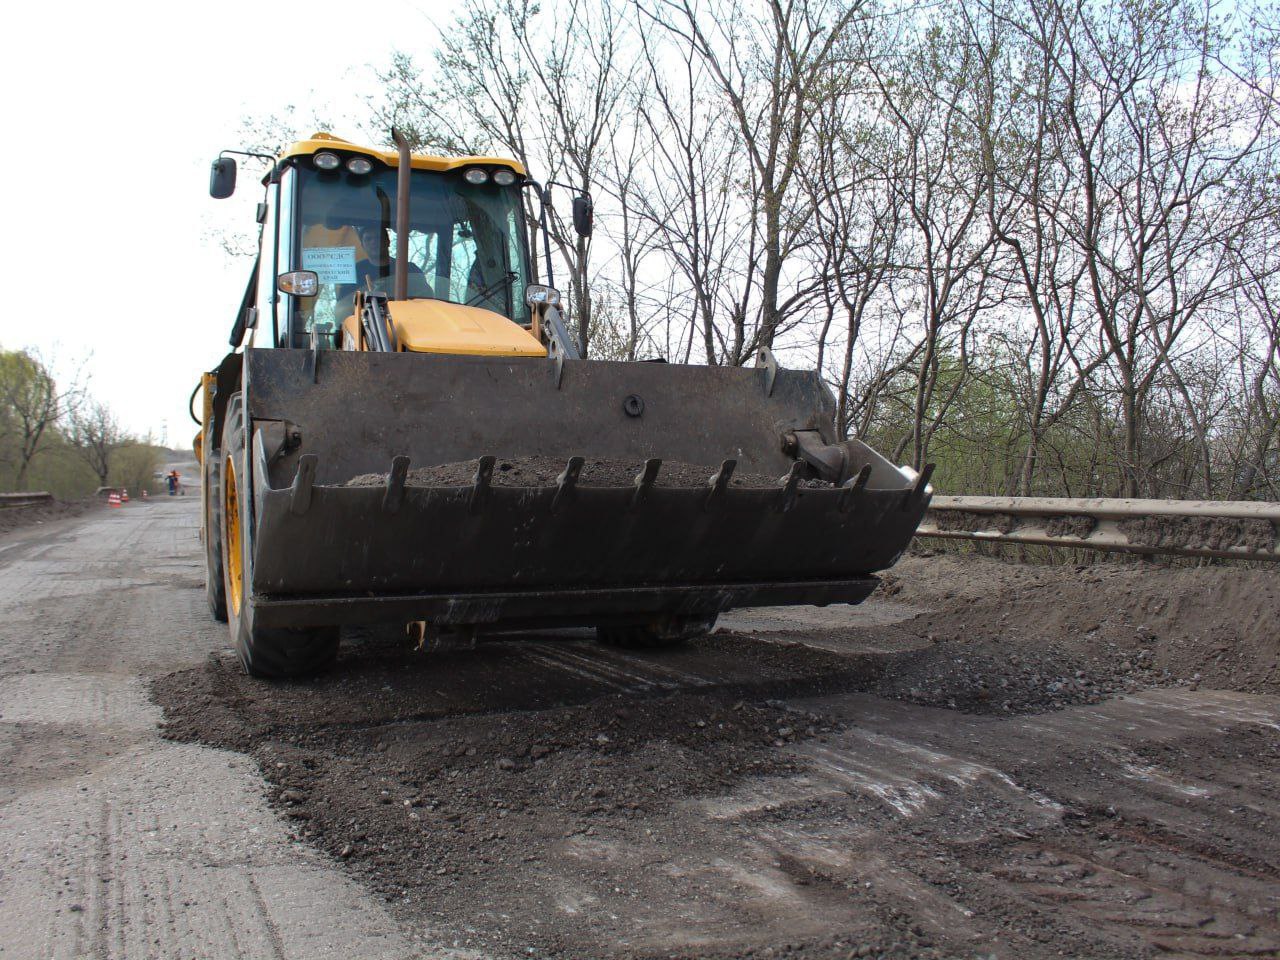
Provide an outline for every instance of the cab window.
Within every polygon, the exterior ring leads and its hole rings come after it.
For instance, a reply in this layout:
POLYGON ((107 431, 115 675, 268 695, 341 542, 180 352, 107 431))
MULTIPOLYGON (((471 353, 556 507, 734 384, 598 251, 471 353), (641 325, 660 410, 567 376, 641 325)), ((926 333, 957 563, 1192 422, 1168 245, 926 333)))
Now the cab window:
MULTIPOLYGON (((457 172, 415 170, 411 177, 409 256, 409 297, 427 297, 491 310, 519 323, 527 322, 523 305, 524 288, 529 277, 519 186, 468 185, 457 172)), ((363 288, 391 295, 394 283, 396 170, 382 166, 365 175, 354 175, 342 168, 330 173, 299 167, 299 182, 296 269, 315 269, 321 284, 315 298, 300 298, 295 311, 295 330, 308 333, 314 325, 323 332, 336 331, 351 311, 356 291, 363 288)))

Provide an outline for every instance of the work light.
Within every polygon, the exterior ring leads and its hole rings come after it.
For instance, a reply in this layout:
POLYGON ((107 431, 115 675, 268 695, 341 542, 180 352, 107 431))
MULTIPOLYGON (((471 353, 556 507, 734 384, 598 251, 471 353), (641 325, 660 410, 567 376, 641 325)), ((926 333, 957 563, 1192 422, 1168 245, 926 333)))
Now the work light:
POLYGON ((561 299, 560 291, 552 287, 540 284, 528 284, 525 289, 525 302, 530 306, 558 306, 561 299))
POLYGON ((339 167, 341 162, 339 157, 335 154, 328 152, 321 152, 314 155, 313 162, 318 169, 325 171, 332 171, 339 167))
POLYGON ((488 182, 489 178, 489 174, 485 169, 478 167, 471 167, 464 170, 463 177, 466 182, 473 185, 482 185, 488 182))
POLYGON ((306 297, 316 296, 318 289, 318 274, 313 271, 301 270, 279 274, 277 280, 277 289, 283 293, 306 297))

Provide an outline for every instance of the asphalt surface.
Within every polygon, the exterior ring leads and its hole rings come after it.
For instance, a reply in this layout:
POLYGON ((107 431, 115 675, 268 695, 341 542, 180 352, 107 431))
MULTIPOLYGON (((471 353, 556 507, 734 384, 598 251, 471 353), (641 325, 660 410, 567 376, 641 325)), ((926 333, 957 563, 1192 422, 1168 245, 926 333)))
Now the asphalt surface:
MULTIPOLYGON (((858 608, 767 610, 725 618, 726 631, 675 653, 620 654, 573 632, 430 657, 406 648, 393 631, 356 633, 331 677, 277 686, 242 678, 205 606, 195 496, 130 505, 7 535, 0 548, 0 957, 844 957, 1280 957, 1280 697, 1143 680, 1127 689, 1081 679, 1076 694, 1010 698, 1007 712, 950 709, 967 702, 944 684, 954 650, 905 628, 923 608, 879 599, 858 608), (911 685, 940 684, 933 696, 890 677, 910 667, 911 685)), ((987 657, 983 682, 999 689, 1000 667, 987 657)), ((1034 662, 1037 678, 1056 654, 1046 648, 1034 662)))
POLYGON ((199 662, 226 645, 226 630, 207 616, 197 538, 198 496, 162 498, 16 532, 0 544, 0 958, 396 958, 423 955, 381 905, 319 855, 290 840, 286 828, 269 809, 256 766, 240 754, 161 740, 157 727, 161 711, 147 698, 146 677, 199 662))

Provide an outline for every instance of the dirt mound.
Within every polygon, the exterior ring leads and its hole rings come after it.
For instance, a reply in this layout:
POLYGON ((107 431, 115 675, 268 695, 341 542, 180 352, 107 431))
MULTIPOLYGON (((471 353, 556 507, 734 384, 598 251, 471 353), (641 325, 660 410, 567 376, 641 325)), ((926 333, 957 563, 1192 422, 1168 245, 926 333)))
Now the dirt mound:
MULTIPOLYGON (((971 556, 907 557, 885 576, 881 594, 931 611, 900 627, 923 639, 998 658, 1037 657, 1049 651, 1054 659, 1097 674, 1099 668, 1140 684, 1181 683, 1252 692, 1280 692, 1280 569, 1247 569, 1236 566, 1166 567, 1147 561, 1074 567, 1031 566, 971 556)), ((1077 680, 1073 673, 1051 677, 1048 682, 1077 680)))
MULTIPOLYGON (((970 558, 909 558, 895 569, 878 607, 778 615, 757 636, 722 632, 667 651, 619 652, 566 630, 482 643, 475 651, 415 654, 393 630, 350 632, 334 673, 302 683, 268 684, 246 678, 229 655, 154 682, 168 737, 231 747, 257 759, 273 802, 300 838, 326 852, 386 899, 401 917, 462 950, 521 957, 760 957, 837 960, 852 956, 935 958, 986 956, 997 942, 1012 956, 1050 960, 1068 943, 1076 955, 1123 958, 1152 955, 1137 929, 1160 945, 1183 933, 1186 895, 1162 893, 1171 855, 1189 877, 1213 864, 1238 864, 1243 880, 1214 866, 1214 883, 1241 884, 1240 902, 1270 902, 1259 891, 1274 874, 1269 818, 1245 826, 1236 813, 1271 802, 1232 791, 1270 789, 1247 770, 1276 756, 1275 734, 1259 727, 1219 728, 1228 712, 1261 708, 1196 686, 1273 689, 1274 677, 1257 672, 1280 633, 1276 571, 1135 567, 1035 568, 970 558), (1185 704, 1186 718, 1166 725, 1154 712, 1160 704, 1185 704), (1072 914, 1079 889, 1096 898, 1099 913, 1072 914), (1188 839, 1149 822, 1160 818, 1196 832, 1188 839)), ((1251 933, 1244 919, 1205 910, 1205 938, 1251 933)), ((1269 926, 1246 946, 1270 949, 1269 926)))
MULTIPOLYGON (((790 708, 775 697, 818 695, 867 681, 856 660, 797 645, 779 646, 722 635, 661 654, 620 654, 579 643, 523 641, 482 644, 478 651, 431 655, 410 652, 389 630, 357 637, 334 674, 300 684, 266 684, 244 677, 230 657, 161 678, 153 686, 153 696, 166 710, 165 736, 239 749, 255 757, 270 785, 270 795, 301 836, 336 857, 392 902, 411 891, 414 901, 429 903, 439 923, 474 935, 475 924, 491 927, 483 946, 519 952, 537 942, 539 956, 629 955, 602 949, 597 919, 586 916, 550 934, 535 908, 513 910, 566 842, 592 843, 605 832, 647 842, 654 820, 683 831, 672 813, 692 798, 724 793, 746 777, 787 777, 796 773, 795 761, 779 748, 828 737, 837 726, 819 715, 790 708), (499 905, 513 913, 497 926, 482 918, 499 905)), ((642 884, 645 878, 615 876, 610 882, 642 884)))
MULTIPOLYGON (((554 486, 566 467, 566 461, 550 457, 500 458, 493 467, 492 482, 494 486, 527 487, 554 486)), ((631 487, 645 465, 641 462, 594 458, 585 460, 577 482, 583 486, 612 487, 631 487)), ((405 484, 412 486, 467 486, 473 483, 480 462, 475 459, 409 470, 405 484)), ((706 487, 718 468, 663 460, 656 482, 658 487, 706 487)), ((759 474, 735 472, 730 481, 731 486, 750 488, 774 488, 782 484, 782 478, 759 474)), ((346 486, 381 486, 387 482, 388 473, 360 475, 347 482, 346 486)), ((820 481, 804 481, 804 486, 828 486, 820 481)))
MULTIPOLYGON (((1252 550, 1274 550, 1277 542, 1277 528, 1270 520, 1202 517, 1149 516, 1122 520, 1118 528, 1132 544, 1153 547, 1173 547, 1207 550, 1228 550, 1234 547, 1246 547, 1252 550)), ((986 513, 949 509, 932 510, 930 516, 940 531, 970 531, 995 530, 1008 535, 1023 525, 1019 517, 1005 513, 986 513)), ((1065 515, 1051 518, 1043 525, 1050 536, 1087 538, 1096 527, 1096 519, 1085 515, 1065 515)))
POLYGON ((47 502, 17 507, 8 507, 0 509, 0 535, 29 525, 76 516, 97 505, 98 501, 92 500, 66 501, 53 500, 47 502))

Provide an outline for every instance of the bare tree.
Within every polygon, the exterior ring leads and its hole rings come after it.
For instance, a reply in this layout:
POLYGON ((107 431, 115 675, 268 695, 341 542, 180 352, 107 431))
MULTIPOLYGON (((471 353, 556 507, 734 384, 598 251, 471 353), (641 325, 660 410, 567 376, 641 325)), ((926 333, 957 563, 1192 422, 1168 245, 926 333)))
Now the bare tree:
MULTIPOLYGON (((837 400, 836 426, 841 435, 865 431, 874 411, 880 389, 902 370, 898 344, 905 329, 892 298, 884 296, 884 288, 902 276, 901 247, 905 200, 890 172, 902 156, 900 140, 863 89, 848 89, 829 97, 810 121, 810 142, 799 174, 808 198, 810 247, 817 264, 816 365, 821 372, 829 365, 828 349, 839 352, 831 380, 837 400), (873 385, 858 377, 858 359, 868 357, 861 342, 864 325, 870 322, 891 334, 889 347, 881 356, 882 363, 869 375, 873 385)), ((878 55, 885 48, 866 45, 867 55, 878 55)))
POLYGON ((904 151, 899 168, 883 172, 901 195, 909 236, 912 279, 917 291, 922 344, 915 366, 915 383, 910 408, 910 420, 893 454, 899 459, 910 449, 912 463, 919 469, 927 457, 930 440, 943 425, 966 384, 979 316, 997 305, 1006 287, 993 269, 996 250, 995 234, 988 214, 990 185, 980 172, 980 126, 974 122, 981 90, 974 82, 976 55, 973 45, 953 29, 930 29, 911 43, 904 40, 901 55, 869 66, 884 102, 887 119, 900 133, 904 151))
POLYGON ((1256 203, 1257 168, 1275 136, 1271 102, 1227 83, 1210 68, 1225 44, 1212 9, 1184 1, 1153 7, 1127 4, 1094 9, 1053 0, 1029 7, 1028 31, 1047 53, 1059 89, 1056 118, 1067 134, 1067 162, 1076 177, 1078 201, 1061 218, 1070 241, 1083 259, 1085 285, 1109 362, 1104 369, 1119 400, 1122 430, 1117 454, 1123 470, 1119 493, 1134 496, 1148 488, 1152 464, 1144 462, 1143 422, 1152 393, 1188 327, 1232 291, 1229 251, 1261 223, 1268 211, 1256 203))
MULTIPOLYGON (((419 145, 463 153, 500 152, 511 155, 549 181, 566 181, 574 191, 588 192, 604 171, 630 69, 622 41, 625 29, 620 8, 607 0, 569 0, 545 8, 528 0, 465 0, 451 30, 446 31, 434 72, 428 79, 409 55, 400 53, 381 77, 388 97, 381 109, 382 118, 398 124, 419 145)), ((569 274, 569 292, 581 352, 586 356, 592 327, 591 240, 576 234, 560 210, 552 208, 549 222, 557 253, 569 274)))
POLYGON ((77 453, 89 466, 98 478, 100 486, 106 486, 114 454, 131 441, 109 408, 101 402, 91 400, 74 406, 68 413, 69 428, 68 440, 77 453))
POLYGON ((1280 499, 1280 456, 1276 453, 1280 438, 1280 254, 1270 239, 1275 233, 1269 230, 1241 252, 1234 265, 1239 277, 1229 323, 1222 327, 1234 333, 1227 352, 1234 357, 1237 372, 1232 396, 1239 402, 1234 419, 1236 428, 1225 435, 1226 444, 1234 455, 1229 458, 1229 497, 1264 496, 1269 499, 1280 499))
POLYGON ((32 461, 43 449, 56 424, 77 401, 81 393, 78 378, 68 389, 60 389, 42 358, 34 351, 7 351, 0 354, 0 405, 10 426, 17 468, 15 483, 18 490, 26 489, 27 475, 32 461))
POLYGON ((797 182, 810 117, 829 91, 825 84, 845 54, 847 33, 862 15, 866 0, 838 3, 832 0, 767 0, 757 5, 744 0, 717 0, 701 8, 689 0, 639 0, 638 8, 648 21, 662 28, 696 56, 714 82, 718 96, 736 127, 751 170, 751 189, 758 202, 760 258, 759 278, 760 346, 772 346, 785 321, 784 270, 796 247, 804 218, 803 191, 797 182))
POLYGON ((641 33, 644 58, 643 89, 634 99, 640 134, 649 146, 639 166, 645 178, 631 194, 636 213, 654 231, 656 247, 685 286, 678 302, 686 302, 689 346, 708 364, 740 364, 753 354, 760 337, 758 325, 751 325, 751 307, 759 259, 758 202, 750 172, 739 129, 725 119, 709 86, 707 72, 691 46, 670 48, 641 33))

